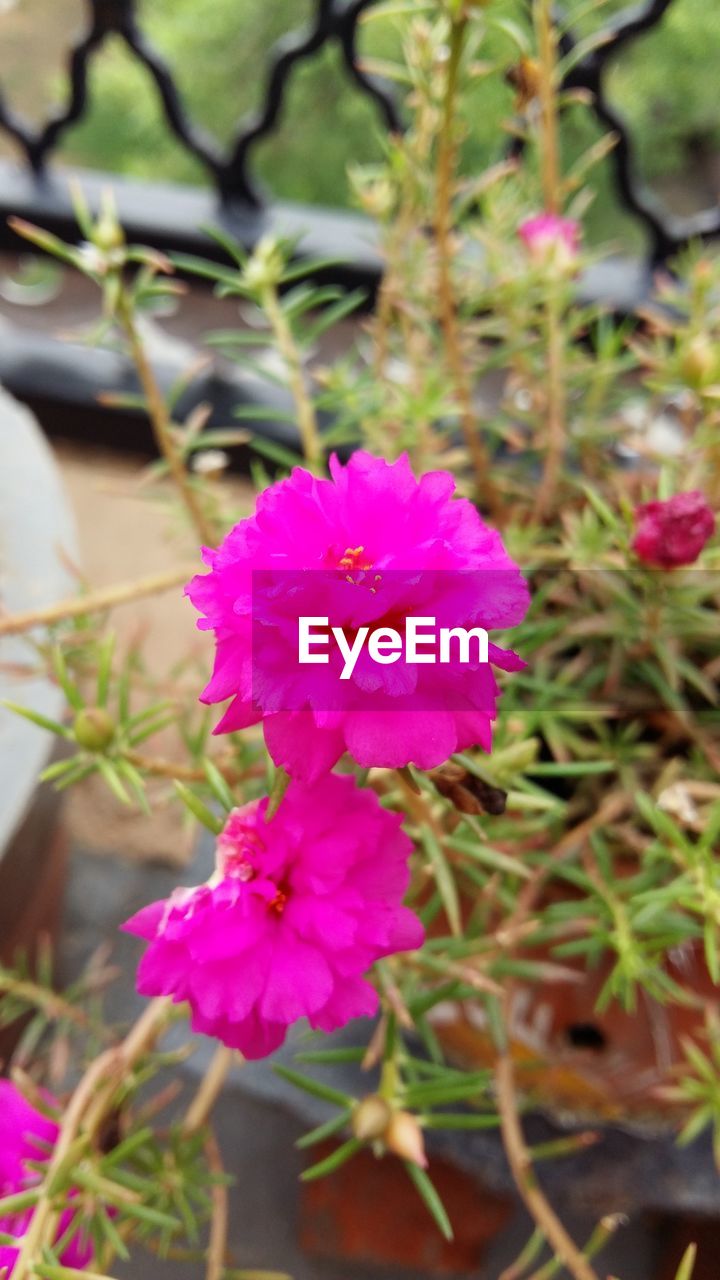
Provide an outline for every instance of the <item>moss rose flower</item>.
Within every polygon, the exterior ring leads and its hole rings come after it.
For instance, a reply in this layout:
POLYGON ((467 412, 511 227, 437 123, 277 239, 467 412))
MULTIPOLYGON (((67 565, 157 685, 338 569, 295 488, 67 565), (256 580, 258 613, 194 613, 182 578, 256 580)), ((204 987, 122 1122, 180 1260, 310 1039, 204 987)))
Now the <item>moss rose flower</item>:
POLYGON ((551 213, 543 213, 527 219, 518 227, 518 233, 532 258, 539 262, 554 262, 569 265, 575 260, 579 251, 581 230, 579 222, 551 213))
POLYGON ((376 665, 365 654, 347 681, 337 680, 330 697, 328 668, 297 666, 298 617, 327 617, 351 639, 362 627, 405 629, 408 617, 431 617, 450 627, 508 628, 522 620, 529 603, 528 588, 497 533, 488 527, 470 502, 453 497, 454 479, 448 472, 431 472, 416 481, 406 455, 391 464, 359 450, 345 466, 331 459, 331 479, 319 479, 300 468, 259 496, 255 514, 235 526, 218 549, 203 552, 211 573, 194 577, 186 591, 202 616, 198 626, 215 632, 216 656, 213 675, 201 698, 209 704, 233 698, 215 731, 228 733, 262 721, 267 747, 275 762, 296 778, 312 782, 332 767, 346 750, 362 767, 439 766, 454 752, 477 744, 489 751, 498 691, 491 664, 512 671, 525 665, 513 652, 489 645, 489 662, 376 665))
POLYGON ((253 1059, 262 1058, 280 1046, 291 1023, 306 1017, 313 1028, 330 1031, 359 1016, 372 1015, 378 1007, 376 990, 362 977, 378 958, 422 945, 423 931, 418 919, 401 903, 408 884, 411 842, 401 829, 401 817, 384 811, 373 791, 359 789, 351 776, 331 775, 309 788, 291 784, 275 816, 266 823, 267 798, 232 811, 217 844, 217 873, 207 885, 183 890, 138 912, 123 928, 149 941, 138 971, 138 990, 147 996, 166 995, 191 1005, 193 1029, 215 1037, 253 1059))
MULTIPOLYGON (((25 1191, 41 1180, 41 1175, 31 1167, 31 1162, 42 1162, 48 1160, 48 1147, 54 1146, 58 1133, 58 1125, 31 1105, 10 1080, 0 1080, 0 1196, 4 1197, 25 1191)), ((81 1270, 92 1258, 92 1247, 83 1237, 78 1223, 78 1231, 70 1240, 62 1254, 61 1261, 64 1266, 81 1270)), ((34 1212, 32 1208, 10 1218, 0 1218, 0 1231, 21 1240, 27 1231, 34 1212)), ((12 1246, 0 1245, 0 1275, 5 1267, 11 1277, 19 1250, 12 1246)), ((72 1226, 73 1212, 69 1208, 61 1215, 55 1239, 60 1240, 72 1226)), ((51 1106, 60 1105, 48 1094, 47 1101, 51 1106)))
POLYGON ((703 494, 697 490, 677 494, 666 500, 657 500, 638 506, 635 511, 637 529, 631 546, 639 558, 648 565, 665 568, 672 568, 694 563, 715 531, 715 516, 703 494))

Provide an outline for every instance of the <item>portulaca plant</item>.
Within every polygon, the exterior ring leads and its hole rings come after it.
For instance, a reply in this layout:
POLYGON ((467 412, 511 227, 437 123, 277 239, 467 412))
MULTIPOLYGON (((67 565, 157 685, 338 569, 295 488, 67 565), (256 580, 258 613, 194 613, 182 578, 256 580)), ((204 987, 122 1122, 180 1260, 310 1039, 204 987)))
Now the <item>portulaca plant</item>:
MULTIPOLYGON (((385 164, 351 174, 359 203, 379 223, 387 267, 373 311, 358 322, 358 347, 323 366, 316 341, 363 301, 314 281, 322 264, 296 262, 296 245, 263 238, 249 255, 222 235, 227 266, 127 245, 109 199, 94 217, 76 192, 80 248, 15 220, 19 233, 93 280, 103 295, 103 335, 123 342, 135 366, 163 468, 198 542, 197 571, 86 594, 42 611, 0 620, 0 634, 29 632, 32 655, 67 691, 68 719, 39 722, 68 748, 44 775, 63 789, 99 773, 120 803, 148 809, 163 786, 216 840, 211 878, 145 907, 123 926, 139 941, 137 989, 149 1002, 137 1025, 121 1036, 95 1012, 96 973, 57 995, 41 973, 2 972, 4 1021, 30 1016, 0 1093, 0 1267, 11 1280, 105 1280, 134 1249, 185 1250, 208 1280, 242 1280, 226 1248, 228 1188, 210 1118, 231 1061, 258 1059, 333 1106, 332 1118, 301 1140, 306 1150, 331 1137, 336 1145, 303 1176, 329 1176, 364 1147, 403 1165, 443 1234, 453 1226, 433 1184, 429 1133, 497 1126, 517 1189, 536 1225, 506 1277, 598 1279, 595 1258, 621 1219, 604 1217, 588 1242, 573 1239, 534 1171, 535 1157, 582 1152, 587 1128, 536 1154, 522 1129, 527 1100, 603 1115, 603 1089, 566 1065, 559 1089, 555 1045, 524 1042, 517 1005, 600 974, 584 1023, 652 1008, 668 1028, 669 1055, 654 1066, 649 1100, 687 1141, 709 1129, 720 1159, 720 1097, 716 1026, 719 944, 720 719, 717 712, 720 460, 719 266, 697 249, 656 282, 653 296, 633 323, 578 301, 578 274, 601 253, 582 247, 590 177, 612 138, 566 169, 558 126, 562 58, 548 0, 534 0, 530 22, 511 24, 477 0, 377 5, 398 28, 403 59, 382 69, 407 90, 408 132, 389 140, 385 164), (177 422, 145 350, 140 314, 194 273, 254 310, 254 327, 211 337, 214 346, 259 376, 277 377, 254 348, 274 346, 292 402, 299 454, 252 434, 254 511, 230 513, 214 452, 247 440, 247 430, 205 431, 199 416, 177 422), (155 700, 113 638, 112 606, 137 595, 184 588, 206 642, 192 692, 155 700), (485 175, 463 172, 464 103, 471 78, 508 72, 516 90, 512 128, 525 141, 525 164, 503 159, 485 175), (176 1060, 162 1048, 164 1033, 181 1019, 218 1046, 207 1076, 179 1122, 162 1123, 162 1101, 176 1060), (355 1098, 271 1059, 285 1039, 316 1065, 338 1058, 324 1037, 358 1018, 373 1018, 370 1042, 340 1052, 368 1070, 368 1090, 355 1098), (177 762, 153 753, 157 733, 177 729, 177 762), (507 48, 496 66, 481 62, 485 39, 501 32, 507 48), (69 1044, 72 1069, 57 1080, 57 1043, 69 1044), (672 448, 656 430, 658 418, 671 422, 672 448)), ((631 1079, 613 1105, 633 1110, 631 1079)), ((693 1248, 681 1262, 677 1280, 691 1280, 693 1248)))

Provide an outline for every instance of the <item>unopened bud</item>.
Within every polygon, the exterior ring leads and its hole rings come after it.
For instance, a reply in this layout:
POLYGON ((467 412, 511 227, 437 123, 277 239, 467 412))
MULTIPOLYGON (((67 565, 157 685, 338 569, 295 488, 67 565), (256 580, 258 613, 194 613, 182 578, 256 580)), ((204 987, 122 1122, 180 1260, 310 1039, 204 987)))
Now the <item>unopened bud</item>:
POLYGON ((115 734, 115 723, 107 711, 101 707, 85 707, 76 715, 73 726, 74 735, 79 745, 90 751, 102 751, 109 745, 115 734))
POLYGON ((361 183, 357 187, 358 197, 363 209, 368 215, 381 219, 388 217, 392 212, 395 202, 395 197, 392 185, 387 179, 378 179, 373 181, 361 183))
POLYGON ((425 1152, 422 1131, 416 1117, 405 1111, 395 1111, 383 1136, 388 1149, 401 1158, 411 1162, 422 1168, 426 1168, 428 1163, 425 1152))
POLYGON ((111 191, 106 190, 102 192, 101 203, 101 211, 92 232, 92 242, 100 250, 107 253, 122 248, 125 244, 125 236, 118 220, 114 199, 111 191))
POLYGON ((284 261, 282 252, 277 242, 271 237, 262 237, 246 265, 243 274, 243 282, 251 290, 259 293, 268 288, 275 288, 280 282, 284 269, 284 261))
POLYGON ((681 371, 683 379, 694 389, 699 389, 709 384, 716 378, 718 370, 718 352, 716 346, 707 335, 701 333, 696 335, 688 344, 681 359, 681 371))
POLYGON ((359 1140, 369 1142, 384 1136, 393 1116, 392 1109, 387 1101, 377 1094, 370 1094, 359 1101, 352 1114, 350 1126, 355 1137, 359 1140))

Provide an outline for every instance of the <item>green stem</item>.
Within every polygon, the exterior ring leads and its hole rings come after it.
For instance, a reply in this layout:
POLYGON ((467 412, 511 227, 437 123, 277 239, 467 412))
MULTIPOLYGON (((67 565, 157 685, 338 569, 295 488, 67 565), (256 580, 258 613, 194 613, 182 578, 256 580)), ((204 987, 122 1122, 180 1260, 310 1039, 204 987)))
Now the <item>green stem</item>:
POLYGON ((557 38, 552 16, 552 0, 534 0, 533 16, 538 50, 540 115, 539 146, 544 202, 546 210, 551 213, 558 213, 561 206, 561 185, 556 88, 557 38))
POLYGON ((261 302, 273 331, 279 351, 285 363, 290 390, 296 407, 298 427, 304 459, 312 471, 320 470, 323 459, 323 452, 314 404, 307 388, 302 358, 278 295, 275 285, 267 285, 263 291, 261 302))
POLYGON ((191 521, 202 543, 213 547, 216 541, 215 532, 212 523, 208 518, 187 471, 181 451, 178 446, 169 410, 156 378, 139 333, 131 300, 126 291, 121 287, 116 308, 117 319, 127 339, 132 357, 145 397, 147 409, 158 450, 166 461, 172 479, 185 506, 191 521))
POLYGON ((446 364, 454 386, 463 432, 473 468, 478 494, 483 494, 491 511, 496 515, 499 505, 499 499, 491 480, 488 456, 479 435, 470 382, 463 353, 452 274, 453 192, 457 152, 456 141, 456 108, 459 84, 459 75, 467 25, 464 16, 451 20, 446 79, 438 144, 436 180, 435 236, 438 268, 437 290, 439 319, 444 342, 446 364))
POLYGON ((534 517, 535 521, 542 521, 548 513, 552 512, 566 444, 566 423, 567 409, 564 376, 564 352, 562 322, 562 309, 557 282, 551 279, 548 285, 550 291, 546 302, 545 319, 547 366, 547 446, 542 477, 535 504, 534 517))

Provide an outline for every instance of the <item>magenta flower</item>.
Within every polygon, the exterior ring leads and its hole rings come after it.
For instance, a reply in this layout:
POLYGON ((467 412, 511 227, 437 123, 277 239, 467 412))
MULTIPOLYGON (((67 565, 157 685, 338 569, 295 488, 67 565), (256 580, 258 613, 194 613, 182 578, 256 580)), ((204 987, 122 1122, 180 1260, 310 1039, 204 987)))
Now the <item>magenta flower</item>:
MULTIPOLYGON (((29 1162, 46 1161, 58 1135, 58 1126, 29 1103, 11 1081, 4 1079, 0 1081, 0 1197, 8 1196, 27 1190, 40 1180, 40 1175, 30 1167, 29 1162)), ((61 1256, 61 1261, 64 1266, 81 1269, 92 1259, 92 1247, 83 1237, 79 1226, 78 1231, 71 1239, 61 1256)), ((10 1218, 0 1218, 0 1231, 14 1236, 20 1240, 27 1231, 33 1215, 31 1208, 10 1218)), ((0 1275, 6 1267, 10 1277, 19 1252, 18 1248, 2 1245, 0 1249, 0 1275)), ((61 1215, 55 1239, 60 1240, 72 1224, 73 1212, 68 1209, 61 1215)), ((59 1105, 47 1094, 48 1104, 59 1105)))
POLYGON ((489 751, 499 692, 491 666, 513 671, 525 665, 512 651, 489 644, 488 662, 452 660, 441 665, 413 664, 405 660, 378 666, 364 651, 349 680, 340 679, 340 656, 334 651, 327 667, 298 665, 298 618, 325 617, 350 641, 365 627, 374 631, 389 626, 403 632, 409 617, 431 617, 444 626, 505 628, 521 621, 529 604, 528 588, 497 533, 488 527, 470 502, 453 497, 454 479, 448 472, 432 472, 416 480, 405 455, 392 464, 359 450, 344 467, 333 457, 330 479, 317 479, 300 467, 259 496, 255 514, 232 528, 219 549, 203 552, 211 573, 193 578, 186 591, 203 617, 198 626, 215 632, 216 654, 214 673, 201 698, 209 704, 233 699, 214 732, 231 732, 262 721, 267 747, 274 761, 294 777, 311 782, 333 767, 346 750, 362 767, 439 766, 454 752, 477 744, 489 751))
POLYGON ((530 255, 535 261, 542 262, 554 261, 562 265, 570 265, 578 255, 580 243, 581 230, 579 222, 551 213, 542 213, 526 220, 518 227, 518 234, 523 241, 530 255))
POLYGON ((703 494, 697 490, 677 494, 666 500, 659 500, 640 505, 635 510, 636 532, 631 546, 639 558, 648 565, 671 568, 694 563, 715 531, 715 516, 703 494))
POLYGON ((306 1017, 313 1028, 330 1031, 356 1017, 374 1014, 379 1002, 374 988, 362 977, 378 958, 422 945, 423 931, 418 919, 401 903, 409 881, 408 858, 412 844, 401 828, 401 817, 383 810, 374 792, 358 788, 350 775, 331 775, 309 788, 291 784, 276 815, 266 823, 267 798, 232 811, 217 845, 217 873, 206 886, 177 890, 171 898, 143 909, 123 927, 150 942, 139 967, 137 989, 146 996, 166 995, 191 1005, 193 1029, 213 1036, 252 1059, 263 1058, 280 1046, 293 1022, 306 1017))

